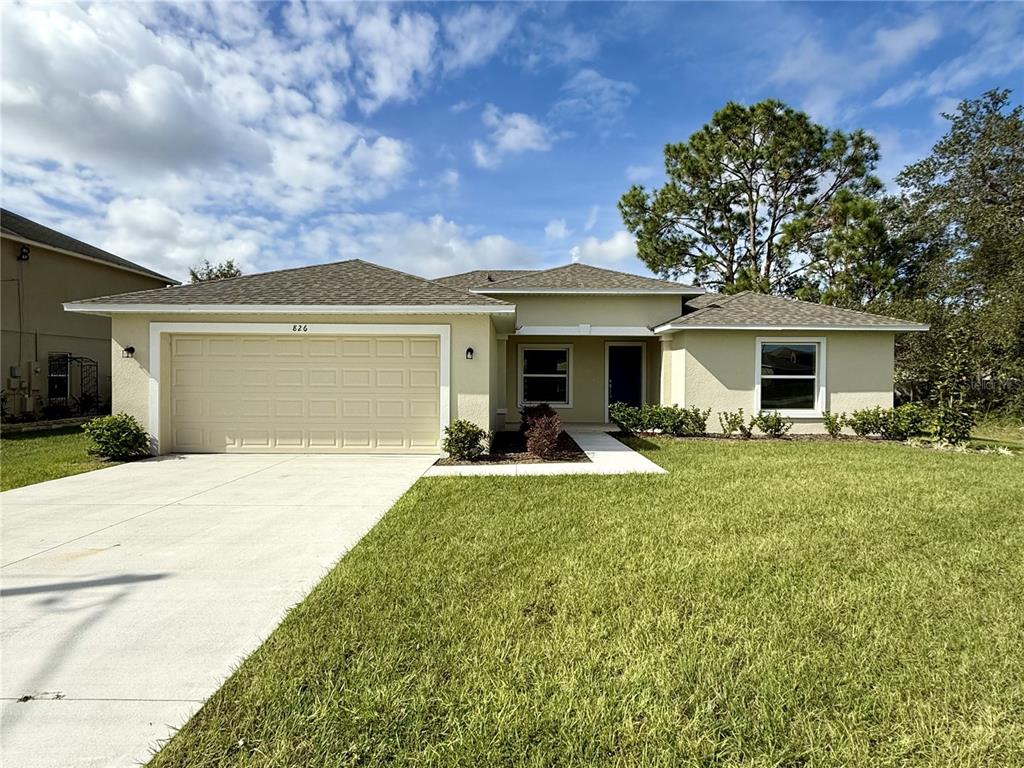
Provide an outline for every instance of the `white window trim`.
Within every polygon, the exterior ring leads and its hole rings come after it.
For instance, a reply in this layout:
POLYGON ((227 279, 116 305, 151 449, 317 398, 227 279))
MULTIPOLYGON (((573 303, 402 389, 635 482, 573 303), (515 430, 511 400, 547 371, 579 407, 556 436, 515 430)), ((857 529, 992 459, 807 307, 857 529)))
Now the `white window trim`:
MULTIPOLYGON (((553 349, 566 350, 568 354, 568 370, 566 375, 567 403, 547 403, 554 409, 571 409, 573 405, 573 383, 574 379, 573 350, 573 344, 519 344, 517 352, 518 363, 517 368, 517 403, 520 408, 527 406, 540 404, 540 402, 524 401, 524 394, 523 380, 524 372, 524 355, 527 350, 534 350, 553 349)), ((538 374, 542 375, 555 376, 555 374, 538 374)))
POLYGON ((204 322, 151 322, 149 326, 149 431, 156 453, 160 453, 161 373, 161 334, 191 333, 300 336, 317 335, 413 335, 438 336, 440 341, 439 437, 443 438, 445 428, 450 423, 451 409, 451 330, 449 325, 405 324, 332 324, 328 323, 302 324, 304 331, 296 332, 292 323, 226 323, 204 322))
POLYGON ((812 343, 818 345, 818 351, 816 355, 815 374, 816 388, 815 405, 813 409, 789 409, 777 410, 781 416, 792 418, 821 418, 823 412, 826 408, 826 367, 827 354, 826 349, 827 341, 826 337, 771 336, 773 337, 755 337, 755 368, 753 413, 762 413, 761 404, 762 361, 761 352, 762 345, 766 343, 812 343))
POLYGON ((605 344, 604 375, 604 423, 609 423, 610 352, 610 348, 614 346, 623 347, 640 347, 641 351, 641 403, 645 405, 648 401, 647 394, 647 358, 646 343, 641 341, 617 342, 608 340, 605 344))

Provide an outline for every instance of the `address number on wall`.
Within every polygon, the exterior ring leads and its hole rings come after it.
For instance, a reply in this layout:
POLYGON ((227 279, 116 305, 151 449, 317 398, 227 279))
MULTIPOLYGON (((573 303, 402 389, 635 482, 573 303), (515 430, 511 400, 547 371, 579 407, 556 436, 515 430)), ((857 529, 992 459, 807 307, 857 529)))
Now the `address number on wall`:
POLYGON ((293 324, 292 329, 293 332, 308 332, 309 329, 307 324, 293 324))

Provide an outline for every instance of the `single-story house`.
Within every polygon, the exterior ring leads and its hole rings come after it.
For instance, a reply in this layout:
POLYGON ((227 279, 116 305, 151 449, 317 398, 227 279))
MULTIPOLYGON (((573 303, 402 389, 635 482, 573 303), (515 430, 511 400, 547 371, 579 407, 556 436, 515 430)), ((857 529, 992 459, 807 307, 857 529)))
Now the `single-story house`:
POLYGON ((753 293, 718 296, 695 287, 576 263, 547 270, 477 271, 429 280, 359 260, 339 262, 66 303, 68 312, 108 315, 112 320, 113 409, 134 415, 150 431, 160 452, 438 452, 446 424, 464 418, 494 431, 516 425, 522 405, 549 402, 567 423, 607 422, 609 403, 660 403, 723 410, 777 410, 795 420, 797 433, 822 430, 821 412, 892 405, 894 338, 900 332, 926 330, 926 326, 892 318, 753 293))
POLYGON ((66 314, 63 303, 85 298, 161 287, 178 282, 148 268, 81 241, 8 210, 0 208, 0 273, 3 285, 0 318, 0 364, 2 368, 5 417, 39 413, 51 416, 90 414, 109 409, 111 390, 110 320, 105 317, 66 314))

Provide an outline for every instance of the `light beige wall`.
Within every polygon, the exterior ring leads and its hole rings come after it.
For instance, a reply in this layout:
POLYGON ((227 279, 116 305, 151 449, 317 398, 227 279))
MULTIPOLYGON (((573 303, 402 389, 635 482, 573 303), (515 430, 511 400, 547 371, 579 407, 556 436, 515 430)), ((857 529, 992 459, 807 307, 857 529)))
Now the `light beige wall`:
POLYGON ((660 295, 648 296, 576 295, 518 295, 500 297, 514 302, 517 308, 516 321, 517 326, 576 326, 583 324, 598 326, 636 326, 649 327, 677 317, 681 314, 682 296, 660 295))
POLYGON ((646 373, 646 402, 659 402, 661 364, 658 338, 630 338, 598 336, 509 336, 506 346, 506 381, 507 425, 519 424, 519 347, 537 344, 571 344, 573 349, 570 382, 572 393, 572 408, 557 407, 558 412, 565 423, 604 423, 605 417, 606 342, 642 341, 645 345, 646 373))
POLYGON ((100 398, 109 404, 111 394, 110 339, 111 324, 109 318, 78 315, 64 312, 62 303, 74 300, 161 287, 164 281, 129 272, 99 263, 63 254, 32 245, 29 261, 19 262, 17 258, 22 243, 5 237, 0 240, 0 275, 2 279, 0 356, 5 389, 11 367, 32 359, 38 361, 40 368, 39 385, 42 398, 45 394, 48 353, 69 353, 94 359, 98 364, 100 398))
MULTIPOLYGON (((294 321, 308 324, 325 323, 449 325, 451 330, 451 419, 469 419, 485 429, 490 428, 494 417, 490 403, 491 351, 494 331, 488 315, 304 315, 294 321), (467 347, 474 348, 474 360, 467 360, 464 355, 467 347)), ((132 314, 115 316, 112 323, 113 347, 110 354, 113 371, 112 399, 114 411, 124 411, 134 416, 144 425, 149 424, 149 322, 277 323, 290 324, 293 320, 279 315, 229 315, 225 314, 155 315, 132 314), (121 358, 121 350, 129 345, 136 348, 134 359, 121 358)), ((161 444, 168 445, 169 403, 167 388, 162 390, 160 423, 162 434, 158 436, 161 444)), ((160 381, 169 381, 170 334, 162 334, 161 369, 160 381)))
MULTIPOLYGON (((746 414, 754 413, 755 345, 758 336, 785 337, 824 337, 826 341, 826 409, 835 412, 847 412, 873 406, 891 407, 893 402, 894 334, 882 332, 810 332, 776 333, 745 331, 686 331, 673 334, 663 355, 671 368, 668 387, 661 402, 712 409, 708 425, 713 431, 718 428, 717 412, 742 408, 746 414)), ((797 419, 793 432, 823 432, 820 419, 797 419)))

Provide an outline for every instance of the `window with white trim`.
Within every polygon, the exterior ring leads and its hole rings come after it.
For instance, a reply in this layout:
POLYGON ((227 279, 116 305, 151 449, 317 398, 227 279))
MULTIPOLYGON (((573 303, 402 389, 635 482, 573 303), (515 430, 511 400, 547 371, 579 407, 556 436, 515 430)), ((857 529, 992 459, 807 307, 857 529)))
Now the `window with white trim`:
POLYGON ((821 372, 824 340, 798 339, 758 339, 757 410, 762 411, 777 411, 785 415, 813 415, 821 412, 824 388, 821 372))
POLYGON ((572 352, 571 345, 535 345, 519 347, 519 399, 521 405, 547 403, 553 406, 571 407, 571 374, 572 352))

